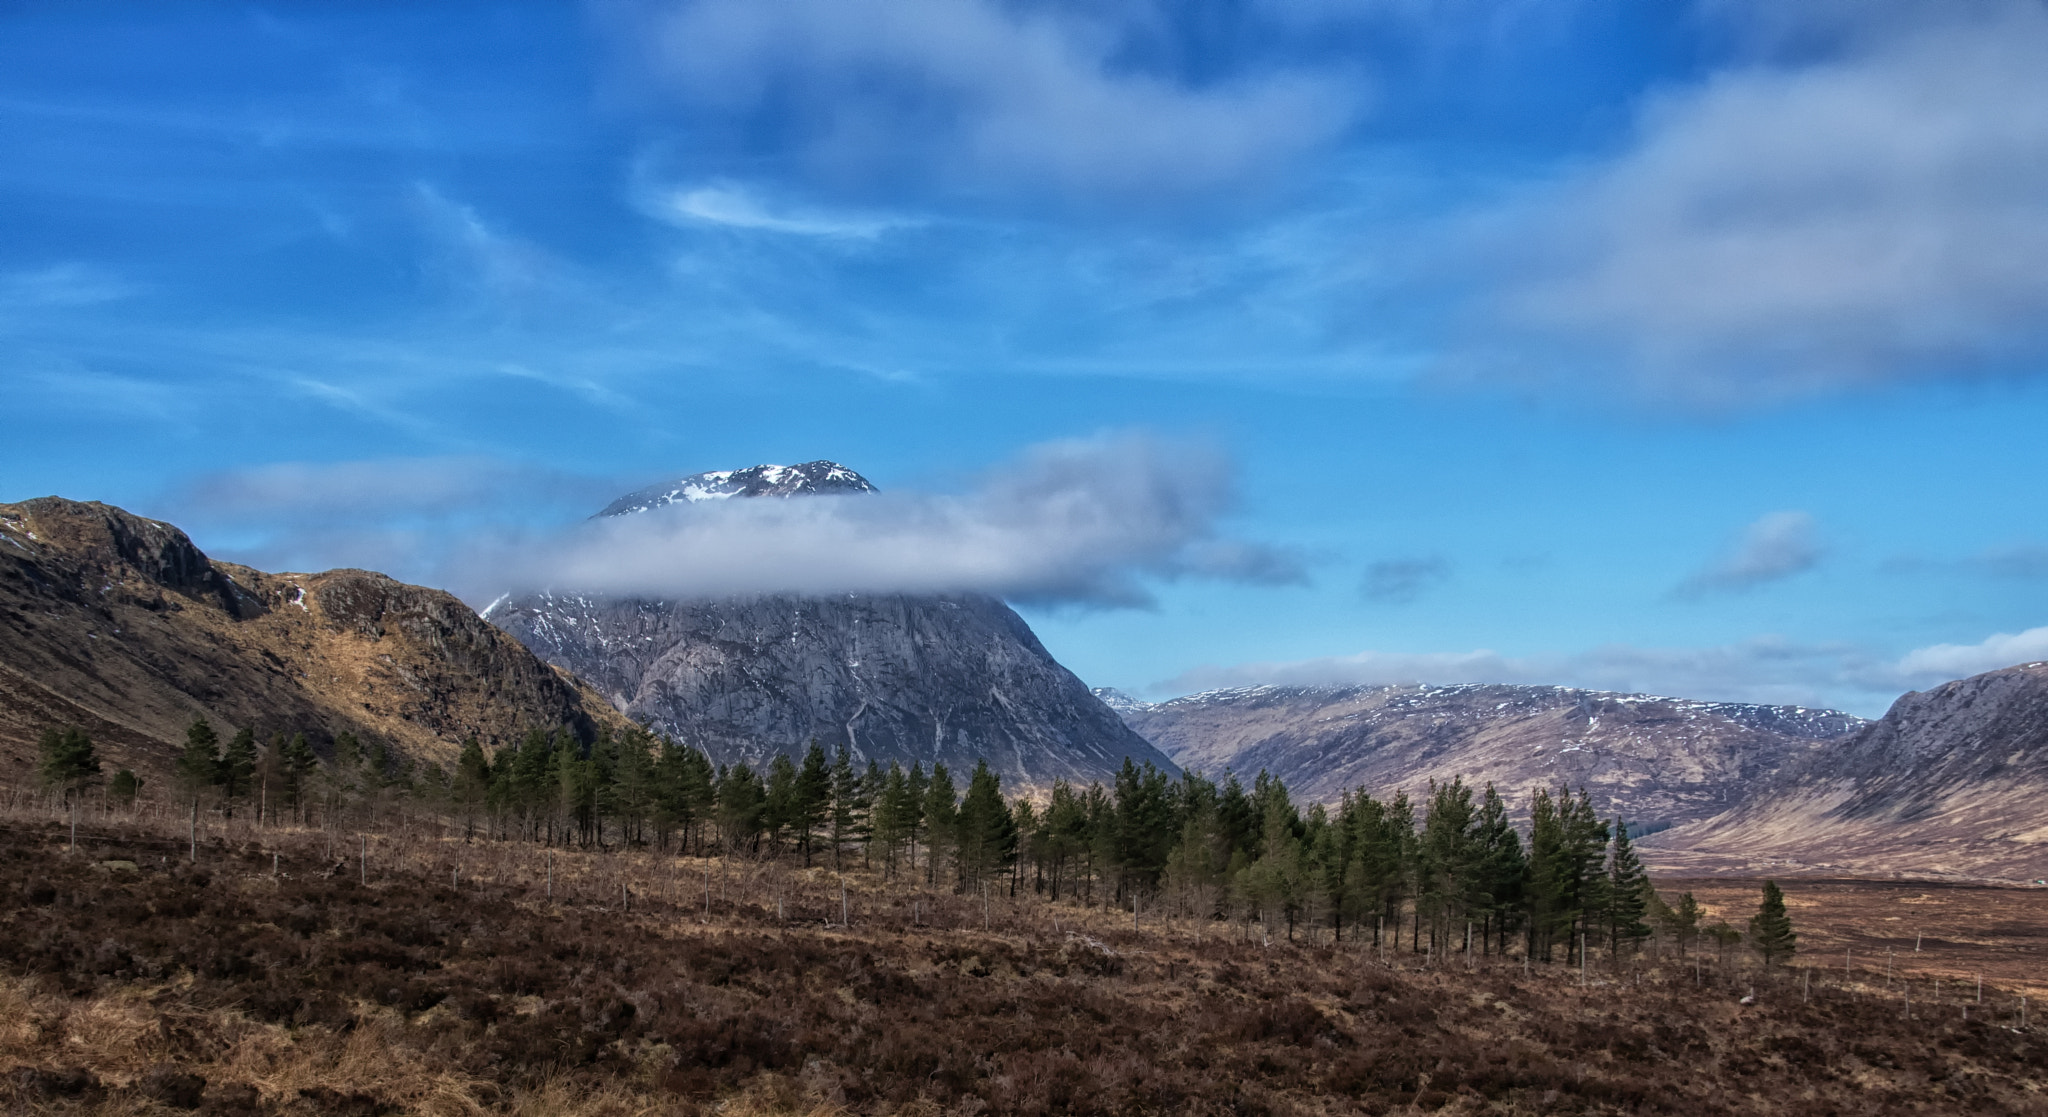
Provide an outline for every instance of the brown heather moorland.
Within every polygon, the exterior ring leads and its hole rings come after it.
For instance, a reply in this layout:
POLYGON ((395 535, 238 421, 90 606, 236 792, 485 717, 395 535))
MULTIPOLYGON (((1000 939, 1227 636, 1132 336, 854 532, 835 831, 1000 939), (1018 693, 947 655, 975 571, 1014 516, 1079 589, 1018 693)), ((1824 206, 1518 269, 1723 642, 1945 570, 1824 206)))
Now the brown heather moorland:
MULTIPOLYGON (((1957 982, 1886 982, 1881 965, 1843 977, 1839 955, 1769 976, 1738 957, 1679 960, 1672 952, 1580 970, 1511 958, 1447 958, 1263 939, 1245 926, 1152 921, 1123 912, 927 892, 826 868, 484 844, 428 835, 242 829, 202 831, 196 865, 177 823, 101 814, 81 822, 77 849, 51 814, 21 810, 0 818, 0 1107, 9 1113, 403 1114, 1274 1114, 1499 1113, 1848 1115, 2047 1112, 2048 1045, 2020 1017, 2018 967, 1976 996, 1957 982)), ((1992 902, 2007 926, 1979 946, 2019 958, 2038 941, 2042 893, 1951 889, 1942 910, 1957 928, 1970 924, 1972 896, 1992 902)), ((1800 929, 1822 939, 1890 904, 1864 885, 1797 882, 1788 891, 1800 929)), ((1688 882, 1733 922, 1753 908, 1754 882, 1688 882)))

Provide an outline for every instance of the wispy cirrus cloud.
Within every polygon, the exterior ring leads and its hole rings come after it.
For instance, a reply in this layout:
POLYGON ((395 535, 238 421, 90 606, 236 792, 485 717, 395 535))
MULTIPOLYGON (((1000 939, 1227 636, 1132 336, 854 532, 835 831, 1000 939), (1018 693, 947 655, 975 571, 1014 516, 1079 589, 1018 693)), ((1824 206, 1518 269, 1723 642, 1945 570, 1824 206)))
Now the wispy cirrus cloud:
POLYGON ((1766 514, 1747 527, 1734 547, 1723 557, 1687 578, 1673 592, 1681 598, 1695 598, 1714 594, 1745 591, 1794 576, 1816 566, 1823 552, 1816 538, 1812 515, 1799 511, 1783 511, 1766 514))
POLYGON ((54 308, 85 307, 127 298, 141 289, 107 268, 70 260, 48 266, 0 273, 0 313, 15 310, 42 310, 54 308))
POLYGON ((656 192, 648 207, 657 217, 674 222, 689 222, 801 236, 869 240, 895 229, 923 224, 921 219, 900 217, 833 212, 803 207, 776 207, 764 202, 757 192, 727 181, 698 186, 656 192))

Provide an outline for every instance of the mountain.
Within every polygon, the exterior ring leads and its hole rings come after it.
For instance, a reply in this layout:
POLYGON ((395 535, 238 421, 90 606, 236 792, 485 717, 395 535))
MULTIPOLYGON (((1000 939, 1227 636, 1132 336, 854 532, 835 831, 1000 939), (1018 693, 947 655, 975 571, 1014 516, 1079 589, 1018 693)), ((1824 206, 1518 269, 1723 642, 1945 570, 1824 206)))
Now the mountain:
POLYGON ((1729 812, 1658 837, 1656 861, 1674 868, 1751 869, 2000 878, 2027 881, 2048 876, 2048 822, 2040 807, 2048 798, 2048 663, 2035 662, 1982 674, 1900 697, 1883 717, 1837 745, 1793 764, 1729 812))
POLYGON ((1472 785, 1494 782, 1516 812, 1526 812, 1529 794, 1539 787, 1585 786, 1603 815, 1620 815, 1641 831, 1701 819, 1722 811, 1753 781, 1866 723, 1848 714, 1806 708, 1705 702, 1554 687, 1476 684, 1445 686, 1306 687, 1265 686, 1214 691, 1150 705, 1113 691, 1104 696, 1130 725, 1183 766, 1217 775, 1227 768, 1248 776, 1262 769, 1283 780, 1298 799, 1333 803, 1345 790, 1362 789, 1380 797, 1405 789, 1413 798, 1425 791, 1429 780, 1461 776, 1472 785))
POLYGON ((381 738, 414 755, 445 759, 472 732, 489 745, 506 743, 529 727, 568 724, 590 734, 600 724, 626 724, 600 697, 543 663, 450 595, 359 570, 277 575, 210 559, 177 528, 106 505, 49 497, 0 506, 0 770, 23 772, 42 730, 53 724, 82 726, 94 737, 110 765, 167 771, 194 714, 204 714, 221 730, 251 726, 262 735, 303 731, 319 746, 343 730, 381 738))
POLYGON ((874 487, 862 476, 833 462, 820 460, 792 466, 760 465, 741 470, 705 472, 643 488, 620 498, 599 512, 599 516, 623 515, 678 503, 694 503, 740 497, 873 493, 874 487))
MULTIPOLYGON (((778 596, 686 601, 589 596, 555 592, 507 596, 483 614, 544 659, 587 680, 630 716, 724 761, 760 764, 777 753, 801 752, 813 739, 832 751, 847 744, 861 761, 946 764, 959 778, 985 758, 1010 790, 1045 788, 1058 778, 1081 782, 1110 778, 1126 758, 1176 772, 1174 763, 1134 732, 1047 652, 1023 620, 999 600, 978 594, 778 596)), ((638 515, 671 505, 722 499, 801 498, 874 492, 866 478, 834 462, 699 473, 626 495, 598 515, 638 515)))

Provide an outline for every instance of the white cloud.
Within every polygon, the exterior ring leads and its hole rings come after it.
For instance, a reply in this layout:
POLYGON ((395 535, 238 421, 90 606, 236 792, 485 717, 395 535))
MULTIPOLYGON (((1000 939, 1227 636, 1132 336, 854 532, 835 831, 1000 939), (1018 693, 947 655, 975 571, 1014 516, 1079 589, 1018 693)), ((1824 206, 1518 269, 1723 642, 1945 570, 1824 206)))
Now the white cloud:
POLYGON ((686 102, 730 120, 773 111, 780 134, 818 170, 836 177, 917 174, 979 189, 1027 185, 1157 195, 1271 172, 1279 161, 1332 137, 1350 118, 1355 98, 1348 85, 1314 72, 1285 70, 1226 84, 1196 87, 1117 63, 1116 54, 1128 29, 1117 22, 1144 18, 1115 7, 1048 7, 1031 10, 987 0, 681 0, 615 5, 613 23, 620 42, 641 55, 663 84, 686 102))
POLYGON ((1819 560, 1822 552, 1814 536, 1812 516, 1799 510, 1768 513, 1748 526, 1736 546, 1722 559, 1689 577, 1676 591, 1681 596, 1691 597, 1720 592, 1742 591, 1787 578, 1812 568, 1819 560))
POLYGON ((775 592, 984 592, 1028 602, 1126 606, 1147 604, 1146 578, 1209 577, 1269 584, 1301 580, 1300 564, 1276 549, 1219 537, 1216 523, 1230 502, 1228 469, 1215 456, 1138 437, 1106 437, 1041 445, 991 474, 977 489, 961 496, 888 491, 855 497, 739 500, 683 505, 588 521, 558 535, 480 545, 460 555, 453 569, 459 586, 482 596, 517 589, 678 598, 708 598, 775 592))
POLYGON ((1898 661, 1898 669, 1904 675, 1937 681, 1967 676, 2028 662, 2048 660, 2048 626, 2030 628, 2016 634, 1996 633, 1973 645, 1939 644, 1913 650, 1898 661))
POLYGON ((869 240, 891 230, 919 223, 910 219, 880 216, 828 213, 798 208, 777 209, 767 206, 752 192, 728 182, 668 191, 653 206, 656 215, 671 221, 692 221, 745 229, 806 236, 869 240))
POLYGON ((1715 74, 1695 87, 1670 92, 1647 105, 1635 144, 1520 209, 1496 214, 1490 246, 1521 261, 1488 310, 1515 335, 1502 351, 1536 352, 1518 365, 1537 380, 1566 374, 1551 369, 1602 367, 1643 394, 1728 406, 1903 378, 2032 370, 2048 349, 2048 160, 2048 11, 2036 3, 1883 5, 1881 14, 1819 35, 1807 24, 1771 32, 1792 39, 1791 61, 1758 61, 1715 74))

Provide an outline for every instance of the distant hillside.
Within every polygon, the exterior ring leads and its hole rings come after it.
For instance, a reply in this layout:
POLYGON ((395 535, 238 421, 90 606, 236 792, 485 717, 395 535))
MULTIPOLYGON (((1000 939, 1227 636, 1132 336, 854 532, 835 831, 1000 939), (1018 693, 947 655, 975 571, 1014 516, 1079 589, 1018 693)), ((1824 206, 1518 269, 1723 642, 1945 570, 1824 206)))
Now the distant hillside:
POLYGON ((2027 880, 2048 877, 2048 727, 2048 663, 2032 663, 1986 673, 1902 696, 1879 722, 1791 767, 1728 813, 1658 837, 1655 859, 1674 868, 1804 870, 1866 874, 1903 874, 2027 880))
MULTIPOLYGON (((848 745, 862 762, 946 763, 960 779, 982 758, 1003 778, 1006 790, 1043 789, 1061 777, 1079 783, 1110 779, 1126 758, 1175 771, 1173 762, 1129 728, 1043 647, 1024 620, 1001 601, 984 595, 841 594, 823 598, 779 594, 709 601, 606 597, 563 592, 527 592, 499 599, 483 614, 549 662, 586 679, 629 715, 725 761, 760 763, 776 753, 798 753, 814 739, 829 750, 848 745)), ((598 515, 691 515, 693 505, 736 499, 858 499, 875 488, 856 472, 827 460, 792 466, 767 465, 690 475, 626 495, 598 515)))
POLYGON ((177 528, 105 505, 50 497, 0 506, 0 772, 10 779, 24 773, 41 730, 51 724, 81 724, 113 762, 153 771, 168 767, 194 714, 204 714, 224 730, 250 725, 263 734, 304 731, 318 745, 342 730, 374 735, 415 755, 447 757, 469 733, 492 745, 509 741, 530 726, 626 724, 600 697, 540 661, 452 596, 360 570, 275 575, 209 559, 177 528))
POLYGON ((1552 687, 1476 684, 1326 688, 1265 686, 1208 692, 1153 705, 1116 692, 1098 692, 1134 728, 1182 765, 1216 775, 1228 767, 1248 776, 1261 768, 1282 779, 1298 798, 1330 802, 1351 788, 1379 796, 1424 790, 1430 778, 1496 784, 1519 813, 1536 787, 1586 786, 1602 814, 1622 816, 1641 828, 1699 820, 1724 810, 1752 783, 1866 722, 1836 711, 1686 700, 1552 687))

